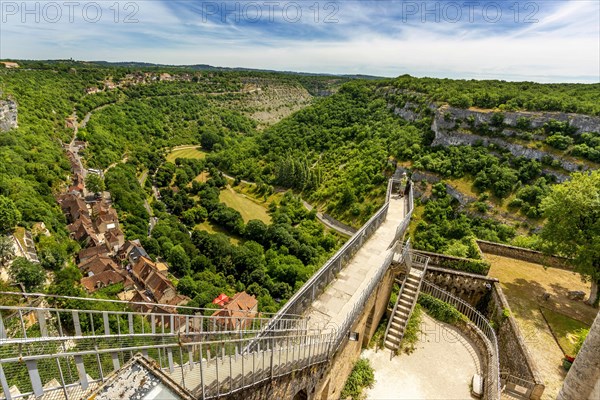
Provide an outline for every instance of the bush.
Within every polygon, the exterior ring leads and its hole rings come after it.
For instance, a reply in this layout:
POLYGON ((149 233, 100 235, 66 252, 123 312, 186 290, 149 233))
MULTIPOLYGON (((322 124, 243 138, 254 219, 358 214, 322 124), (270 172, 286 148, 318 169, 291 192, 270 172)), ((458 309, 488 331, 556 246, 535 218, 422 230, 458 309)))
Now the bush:
POLYGON ((412 353, 415 349, 415 345, 419 339, 420 327, 422 319, 422 310, 420 305, 416 304, 410 317, 407 323, 402 340, 400 349, 404 350, 408 354, 412 353))
POLYGON ((350 396, 354 400, 361 399, 361 393, 364 388, 371 388, 375 382, 374 371, 368 359, 360 358, 355 364, 352 371, 349 376, 341 393, 340 396, 343 400, 350 396))
POLYGON ((488 273, 490 266, 489 262, 482 260, 470 259, 456 260, 452 260, 444 259, 440 261, 440 267, 443 268, 452 269, 476 274, 485 275, 488 273))
POLYGON ((589 332, 589 329, 580 329, 575 333, 576 337, 576 340, 574 346, 574 355, 576 356, 579 352, 580 351, 587 336, 589 332))
POLYGON ((426 309, 427 313, 437 320, 451 324, 455 324, 461 321, 467 321, 467 318, 453 306, 434 297, 425 293, 419 293, 418 304, 419 304, 426 309))

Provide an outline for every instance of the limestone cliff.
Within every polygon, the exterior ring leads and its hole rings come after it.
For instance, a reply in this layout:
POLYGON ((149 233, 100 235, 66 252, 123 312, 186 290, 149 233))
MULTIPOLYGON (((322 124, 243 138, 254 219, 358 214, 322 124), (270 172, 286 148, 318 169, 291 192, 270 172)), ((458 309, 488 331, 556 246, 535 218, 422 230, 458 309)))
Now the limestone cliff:
POLYGON ((8 99, 4 100, 0 100, 0 132, 8 131, 9 130, 18 127, 17 118, 17 105, 15 101, 8 99))
MULTIPOLYGON (((486 146, 493 144, 508 151, 515 156, 539 160, 545 157, 549 157, 560 164, 563 169, 569 172, 586 169, 585 165, 574 159, 536 148, 529 147, 525 144, 518 143, 519 139, 544 141, 544 136, 532 133, 541 128, 550 121, 568 122, 574 129, 575 136, 584 132, 600 132, 600 117, 558 112, 502 112, 502 120, 498 124, 497 113, 490 110, 472 109, 461 109, 446 105, 438 106, 430 104, 429 109, 433 110, 433 121, 430 129, 436 134, 432 146, 468 145, 481 144, 486 146), (519 122, 527 124, 527 129, 523 129, 518 126, 519 122)), ((394 107, 394 113, 409 121, 414 121, 422 117, 419 111, 419 107, 416 103, 406 102, 403 107, 394 107)), ((549 170, 547 172, 556 176, 559 181, 567 180, 567 175, 549 170)))

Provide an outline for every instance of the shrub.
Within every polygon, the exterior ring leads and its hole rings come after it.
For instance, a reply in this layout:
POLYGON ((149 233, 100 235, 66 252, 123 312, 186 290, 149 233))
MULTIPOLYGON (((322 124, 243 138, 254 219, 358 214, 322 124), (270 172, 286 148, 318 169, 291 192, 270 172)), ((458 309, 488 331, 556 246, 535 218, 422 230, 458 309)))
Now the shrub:
POLYGON ((432 317, 440 321, 452 324, 456 324, 460 321, 467 321, 467 318, 453 306, 430 295, 425 293, 420 293, 419 295, 418 302, 432 317))
POLYGON ((444 259, 440 261, 440 267, 443 268, 452 269, 476 274, 485 275, 488 273, 490 266, 489 262, 482 260, 471 259, 453 260, 444 259))
POLYGON ((576 337, 576 340, 574 346, 574 355, 577 355, 581 349, 586 338, 589 332, 589 329, 580 329, 575 333, 576 337))
POLYGON ((410 317, 407 323, 402 340, 400 349, 404 350, 408 354, 412 353, 415 349, 415 345, 419 339, 420 327, 422 319, 422 310, 420 305, 416 304, 410 317))
POLYGON ((343 400, 350 396, 354 400, 361 399, 361 394, 363 389, 372 387, 375 382, 374 371, 368 359, 360 358, 355 364, 341 392, 340 396, 343 400))

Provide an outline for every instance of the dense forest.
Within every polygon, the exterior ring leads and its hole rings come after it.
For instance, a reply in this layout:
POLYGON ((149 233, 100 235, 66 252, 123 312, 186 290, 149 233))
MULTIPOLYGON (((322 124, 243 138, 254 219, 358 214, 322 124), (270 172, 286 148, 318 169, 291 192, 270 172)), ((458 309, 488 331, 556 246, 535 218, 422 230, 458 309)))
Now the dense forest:
MULTIPOLYGON (((540 206, 561 174, 568 175, 552 158, 538 160, 515 155, 500 146, 432 146, 432 104, 493 109, 495 113, 519 110, 574 112, 600 116, 600 85, 515 83, 500 81, 467 81, 409 77, 370 80, 262 72, 104 66, 66 61, 53 63, 23 62, 19 70, 0 69, 0 99, 14 99, 18 105, 18 129, 0 133, 0 206, 13 211, 7 231, 17 225, 29 228, 36 222, 44 222, 52 235, 36 239, 43 267, 63 277, 47 289, 56 292, 67 289, 64 282, 77 282, 78 276, 72 260, 80 245, 68 238, 65 219, 54 197, 67 185, 71 169, 62 146, 72 140, 75 131, 66 124, 67 117, 75 115, 80 123, 76 138, 88 143, 83 155, 87 167, 104 169, 106 189, 110 191, 128 239, 140 239, 151 257, 165 259, 179 291, 192 299, 192 305, 205 307, 218 293, 232 294, 243 289, 258 297, 262 311, 275 311, 342 244, 343 238, 326 230, 304 206, 303 199, 346 224, 359 228, 383 203, 387 179, 398 169, 433 179, 416 179, 417 208, 411 231, 416 248, 475 258, 474 238, 536 246, 536 234, 543 222, 540 206), (260 106, 261 113, 273 112, 273 124, 260 124, 254 116, 263 92, 271 86, 276 94, 288 88, 301 89, 311 95, 310 103, 294 113, 276 114, 265 100, 260 106), (268 210, 269 222, 243 219, 240 211, 221 201, 224 190, 239 190, 239 183, 246 182, 268 210), (172 147, 186 144, 201 150, 203 157, 167 159, 172 147), (393 111, 410 100, 419 107, 418 117, 409 122, 393 111), (149 236, 150 216, 158 219, 149 236), (160 200, 153 195, 153 186, 160 191, 160 200)), ((600 161, 600 133, 596 132, 575 133, 570 125, 553 121, 536 130, 521 122, 518 139, 587 163, 600 161)), ((289 98, 290 109, 299 105, 289 98)), ((494 125, 486 134, 494 135, 494 125)))

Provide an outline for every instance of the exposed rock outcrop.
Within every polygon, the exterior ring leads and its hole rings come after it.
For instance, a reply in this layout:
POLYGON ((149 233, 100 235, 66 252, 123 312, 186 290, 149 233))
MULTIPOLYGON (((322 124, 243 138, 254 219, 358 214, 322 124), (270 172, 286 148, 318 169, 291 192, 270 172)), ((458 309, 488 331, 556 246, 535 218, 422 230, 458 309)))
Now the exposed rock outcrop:
POLYGON ((14 128, 18 128, 17 113, 17 103, 9 98, 5 100, 0 100, 0 132, 7 131, 14 128))
MULTIPOLYGON (((498 127, 494 126, 494 117, 496 113, 490 110, 470 109, 461 109, 447 105, 437 106, 433 103, 427 106, 435 112, 431 128, 435 135, 433 146, 471 145, 480 144, 487 146, 492 144, 509 151, 513 156, 539 160, 547 156, 558 163, 565 171, 572 172, 588 169, 585 165, 568 158, 535 148, 531 148, 507 139, 523 136, 524 132, 518 126, 520 120, 527 119, 527 133, 530 139, 541 141, 546 138, 542 135, 534 134, 530 132, 540 128, 550 121, 568 122, 574 129, 575 136, 584 132, 595 132, 600 133, 600 117, 586 115, 557 112, 529 112, 525 111, 511 112, 502 112, 502 120, 498 127), (490 135, 474 133, 479 131, 487 131, 490 135)), ((394 112, 401 117, 413 122, 421 118, 418 104, 408 101, 401 107, 394 107, 394 112)), ((569 176, 546 168, 544 172, 554 175, 558 181, 565 181, 569 176)))

